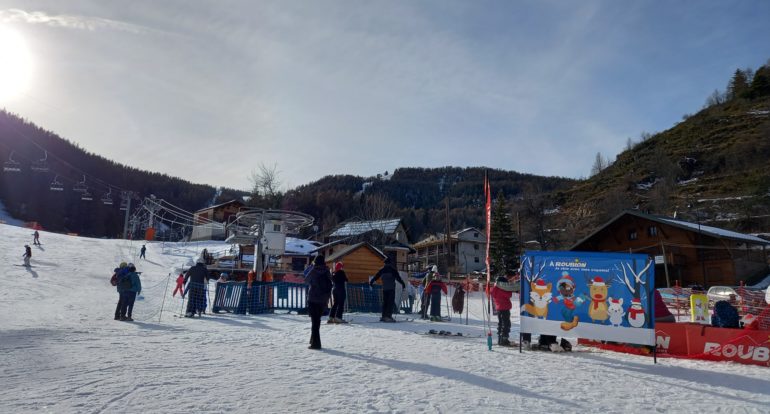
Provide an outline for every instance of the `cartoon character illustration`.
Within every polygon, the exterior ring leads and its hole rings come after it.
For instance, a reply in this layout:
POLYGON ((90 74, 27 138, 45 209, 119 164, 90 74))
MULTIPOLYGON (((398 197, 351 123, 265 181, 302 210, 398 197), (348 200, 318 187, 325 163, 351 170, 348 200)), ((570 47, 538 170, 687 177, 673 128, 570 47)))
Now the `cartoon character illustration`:
POLYGON ((530 300, 532 304, 526 304, 522 306, 521 310, 529 313, 530 315, 546 319, 548 311, 548 304, 551 302, 552 296, 551 290, 552 286, 551 282, 547 284, 542 280, 538 280, 535 282, 530 282, 530 300))
POLYGON ((629 309, 627 318, 630 326, 636 328, 640 328, 644 326, 646 319, 645 313, 642 307, 640 298, 634 298, 629 309))
POLYGON ((604 322, 609 318, 607 302, 608 290, 608 286, 600 276, 597 276, 590 280, 589 292, 590 296, 589 315, 593 322, 604 322))
POLYGON ((622 307, 623 303, 623 298, 614 299, 611 297, 609 297, 609 306, 608 308, 609 320, 612 325, 618 328, 622 323, 625 313, 622 307))
POLYGON ((695 303, 694 307, 695 311, 695 322, 705 322, 706 320, 706 316, 705 318, 706 312, 702 302, 700 298, 695 298, 695 303))
POLYGON ((554 298, 552 302, 556 303, 563 302, 563 306, 561 310, 565 322, 561 323, 560 328, 566 331, 573 329, 578 325, 579 319, 577 315, 574 315, 576 308, 586 301, 581 297, 575 297, 575 285, 574 281, 568 272, 564 271, 561 278, 557 281, 557 288, 559 295, 554 298))

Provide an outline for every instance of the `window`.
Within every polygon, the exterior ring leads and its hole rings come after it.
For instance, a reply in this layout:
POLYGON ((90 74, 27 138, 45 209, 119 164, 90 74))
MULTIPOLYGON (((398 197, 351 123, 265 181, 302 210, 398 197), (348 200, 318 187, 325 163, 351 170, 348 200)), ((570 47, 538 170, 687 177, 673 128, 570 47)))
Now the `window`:
POLYGON ((654 237, 658 235, 658 231, 656 226, 649 226, 647 230, 648 230, 648 236, 650 237, 654 237))
POLYGON ((472 237, 477 238, 479 237, 479 233, 478 232, 474 232, 474 236, 472 237))
POLYGON ((479 263, 480 262, 479 257, 474 257, 474 261, 475 263, 479 263))
POLYGON ((629 229, 628 232, 628 239, 631 240, 637 240, 638 238, 637 232, 636 229, 629 229))
POLYGON ((474 250, 479 250, 479 246, 478 244, 474 244, 474 250))
POLYGON ((273 227, 273 231, 276 232, 281 232, 281 225, 279 224, 274 224, 273 227))

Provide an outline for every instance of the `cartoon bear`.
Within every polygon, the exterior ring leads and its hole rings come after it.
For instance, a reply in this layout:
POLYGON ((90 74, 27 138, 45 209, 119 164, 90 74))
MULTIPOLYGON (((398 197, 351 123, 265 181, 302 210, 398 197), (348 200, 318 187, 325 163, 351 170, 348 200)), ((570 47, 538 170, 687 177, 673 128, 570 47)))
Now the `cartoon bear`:
POLYGON ((611 297, 609 297, 609 305, 608 309, 609 319, 610 322, 613 326, 618 327, 622 324, 625 313, 622 307, 623 303, 623 298, 614 299, 611 297))

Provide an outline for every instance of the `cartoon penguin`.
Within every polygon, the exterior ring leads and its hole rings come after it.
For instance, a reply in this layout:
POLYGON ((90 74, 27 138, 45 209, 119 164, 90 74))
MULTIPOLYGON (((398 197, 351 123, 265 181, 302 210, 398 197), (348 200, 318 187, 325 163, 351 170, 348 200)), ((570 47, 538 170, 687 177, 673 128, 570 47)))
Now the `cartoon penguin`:
POLYGON ((627 318, 630 326, 636 328, 640 328, 644 326, 646 318, 644 310, 642 307, 640 298, 633 298, 629 309, 627 318))

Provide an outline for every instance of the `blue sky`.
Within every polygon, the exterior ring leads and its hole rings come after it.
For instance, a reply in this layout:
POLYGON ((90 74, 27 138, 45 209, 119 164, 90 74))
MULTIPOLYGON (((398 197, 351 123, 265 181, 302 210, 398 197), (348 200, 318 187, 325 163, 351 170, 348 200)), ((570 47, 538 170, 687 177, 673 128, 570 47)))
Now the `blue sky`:
POLYGON ((285 188, 301 185, 330 174, 373 175, 400 167, 485 166, 542 175, 587 177, 597 152, 613 158, 625 146, 627 139, 672 127, 686 113, 697 112, 714 89, 723 90, 735 68, 758 67, 770 59, 770 2, 766 1, 306 1, 0 1, 0 27, 13 30, 23 38, 34 65, 27 89, 0 105, 96 153, 144 169, 166 173, 201 183, 248 189, 250 172, 260 164, 276 165, 285 188))

